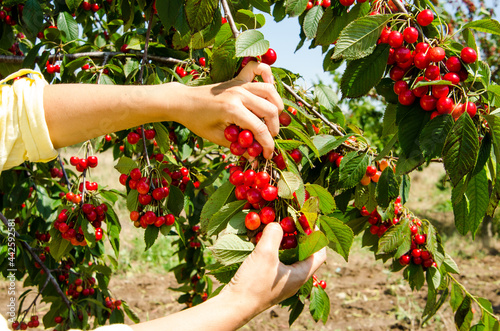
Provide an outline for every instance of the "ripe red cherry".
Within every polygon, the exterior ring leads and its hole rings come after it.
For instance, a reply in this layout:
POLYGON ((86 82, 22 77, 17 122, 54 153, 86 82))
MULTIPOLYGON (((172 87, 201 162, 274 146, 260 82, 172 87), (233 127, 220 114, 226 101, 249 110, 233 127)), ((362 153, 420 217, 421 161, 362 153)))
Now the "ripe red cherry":
POLYGON ((175 222, 175 216, 173 214, 169 214, 165 217, 166 219, 165 224, 168 226, 173 225, 175 222))
POLYGON ((263 148, 260 143, 255 140, 254 140, 250 146, 247 149, 248 154, 252 157, 256 157, 260 155, 262 153, 263 149, 263 148))
POLYGON ((252 204, 258 204, 262 199, 261 192, 259 189, 255 188, 250 188, 247 192, 246 197, 247 201, 252 204))
POLYGON ((240 128, 237 126, 233 124, 225 128, 224 133, 226 140, 230 141, 231 142, 235 142, 238 140, 238 136, 240 131, 240 128))
POLYGON ((278 195, 278 191, 277 187, 270 185, 269 185, 261 190, 261 195, 264 200, 269 201, 273 201, 276 199, 278 195))
POLYGON ((78 165, 79 163, 79 158, 75 156, 72 156, 70 159, 70 164, 74 166, 78 165))
POLYGON ((380 38, 381 43, 385 43, 387 44, 389 40, 389 38, 391 31, 392 31, 390 27, 387 27, 383 29, 381 33, 380 38))
POLYGON ((139 194, 138 199, 139 203, 143 205, 148 205, 152 200, 152 196, 148 194, 139 194))
POLYGON ((261 221, 259 215, 255 212, 250 212, 246 215, 245 220, 245 226, 250 230, 255 230, 260 227, 261 221))
POLYGON ((97 12, 100 8, 98 4, 97 3, 93 3, 95 4, 92 4, 91 8, 93 12, 97 12))
POLYGON ((452 115, 455 120, 457 120, 465 111, 465 105, 461 103, 456 103, 458 104, 455 104, 451 112, 452 115))
POLYGON ((421 42, 417 43, 415 50, 416 53, 426 53, 430 46, 428 43, 424 42, 421 42))
POLYGON ((55 323, 60 324, 63 320, 64 319, 60 316, 56 316, 54 319, 55 323))
POLYGON ((389 37, 389 38, 388 42, 390 46, 394 48, 398 48, 402 46, 404 37, 403 36, 399 31, 392 31, 389 37))
POLYGON ((156 134, 155 130, 151 129, 148 129, 144 131, 146 139, 150 140, 154 139, 156 134))
POLYGON ((411 255, 414 257, 420 257, 422 252, 422 250, 417 248, 416 248, 411 251, 411 255))
POLYGON ((204 67, 206 66, 206 61, 205 57, 201 57, 198 62, 199 62, 200 65, 204 67))
POLYGON ((410 59, 411 61, 411 52, 408 48, 404 47, 399 47, 401 48, 396 49, 394 54, 394 58, 396 62, 400 63, 404 63, 409 61, 410 59))
POLYGON ((254 184, 255 176, 256 178, 256 173, 255 171, 251 169, 248 169, 243 173, 244 177, 244 184, 248 186, 252 186, 254 184))
POLYGON ((462 68, 462 65, 459 58, 455 56, 452 56, 448 58, 446 62, 446 66, 449 71, 458 73, 462 68))
POLYGON ((375 175, 377 171, 377 168, 374 166, 371 165, 367 167, 365 174, 369 177, 371 177, 375 175))
POLYGON ((460 77, 454 72, 449 72, 444 75, 443 79, 446 80, 450 81, 451 83, 455 85, 459 84, 460 80, 460 77))
POLYGON ((259 172, 255 175, 254 184, 257 188, 262 189, 263 189, 268 186, 270 181, 270 177, 268 173, 263 171, 259 172))
POLYGON ((240 132, 238 136, 238 141, 241 146, 241 147, 246 148, 250 146, 254 140, 254 138, 253 133, 249 130, 244 130, 240 132))
POLYGON ((464 107, 471 118, 475 116, 477 112, 477 108, 475 104, 472 102, 467 102, 464 107))
POLYGON ((354 2, 354 0, 340 0, 340 3, 344 6, 348 7, 352 5, 354 2))
POLYGON ((230 183, 236 186, 241 185, 244 183, 245 179, 244 173, 242 171, 238 170, 232 173, 229 178, 230 183))
POLYGON ((182 78, 186 76, 187 74, 187 72, 183 67, 179 66, 177 68, 176 66, 175 72, 182 78))
POLYGON ((460 81, 464 81, 466 80, 468 76, 468 72, 464 69, 466 68, 462 68, 458 73, 459 77, 460 77, 460 81))
POLYGON ((446 85, 435 85, 433 86, 432 87, 432 95, 436 98, 446 97, 448 95, 449 91, 449 87, 446 85))
POLYGON ((126 180, 127 182, 128 176, 125 174, 121 174, 119 178, 119 182, 123 185, 126 185, 126 180))
POLYGON ((290 155, 295 162, 295 163, 299 164, 301 162, 302 158, 303 157, 301 151, 297 149, 293 149, 290 153, 290 155))
POLYGON ((439 47, 433 47, 435 48, 431 48, 428 52, 429 57, 432 63, 433 62, 438 62, 442 61, 445 57, 445 52, 443 48, 439 47))
POLYGON ((135 132, 131 132, 127 135, 127 139, 128 143, 132 144, 133 145, 138 143, 140 139, 141 138, 139 134, 135 132))
POLYGON ((294 221, 292 217, 289 216, 284 218, 280 221, 280 224, 282 228, 285 233, 293 233, 298 230, 297 229, 294 221))
MULTIPOLYGON (((427 94, 429 89, 429 87, 427 86, 420 86, 422 87, 415 88, 412 90, 415 96, 418 97, 422 97, 422 96, 427 94)), ((420 81, 424 80, 424 77, 421 77, 421 76, 416 79, 417 84, 420 81)))
POLYGON ((286 168, 286 163, 282 154, 279 154, 275 156, 274 155, 273 160, 276 164, 279 169, 282 170, 286 168))
POLYGON ((87 158, 88 164, 91 168, 95 168, 97 166, 98 162, 98 158, 95 156, 90 156, 87 158))
POLYGON ((295 235, 291 235, 287 236, 284 236, 281 242, 281 248, 284 249, 292 249, 296 247, 297 247, 297 240, 295 235))
POLYGON ((416 225, 412 225, 410 228, 411 234, 414 235, 417 233, 418 233, 418 227, 416 225))
POLYGON ((261 57, 262 62, 267 64, 270 65, 274 64, 275 63, 277 59, 277 55, 273 48, 269 48, 265 54, 261 57))
POLYGON ((422 252, 421 256, 423 260, 429 260, 431 257, 431 255, 429 251, 422 251, 422 252))
POLYGON ((418 30, 414 27, 407 27, 403 32, 404 39, 406 42, 410 44, 415 43, 418 39, 419 33, 418 35, 418 30))
POLYGON ((436 107, 439 114, 450 114, 454 106, 453 100, 451 98, 445 97, 441 97, 443 98, 439 98, 436 104, 436 107))
POLYGON ((343 156, 339 156, 335 161, 336 166, 339 167, 340 167, 341 161, 342 163, 343 156))
POLYGON ((461 55, 461 59, 466 63, 474 63, 477 59, 477 54, 475 50, 470 47, 466 47, 464 48, 463 48, 460 55, 461 55))
POLYGON ((230 150, 233 155, 239 156, 244 154, 246 150, 246 148, 242 147, 238 141, 234 142, 232 142, 230 146, 230 150))
POLYGON ((406 81, 400 80, 398 81, 396 81, 394 85, 394 92, 398 95, 404 91, 408 90, 408 85, 406 81))
POLYGON ((308 1, 307 5, 306 6, 306 10, 309 10, 313 8, 314 6, 314 5, 312 1, 308 1))
POLYGON ((268 224, 274 221, 275 219, 275 212, 274 208, 267 206, 263 208, 262 208, 259 214, 260 219, 263 224, 268 224))
POLYGON ((246 200, 247 196, 247 192, 249 189, 249 187, 245 185, 240 185, 236 187, 235 191, 235 195, 238 200, 246 200))
POLYGON ((407 90, 403 92, 398 96, 398 101, 403 105, 408 106, 414 103, 414 102, 416 98, 412 91, 411 90, 407 90))
POLYGON ((164 193, 164 189, 162 188, 157 188, 153 190, 152 195, 155 200, 161 200, 165 197, 164 193))
POLYGON ((424 74, 427 79, 432 80, 436 80, 440 75, 440 70, 438 66, 434 65, 429 65, 425 71, 425 73, 424 74))
POLYGON ((286 126, 290 125, 291 121, 291 118, 289 114, 285 112, 282 112, 279 116, 279 121, 281 125, 286 127, 286 126))
POLYGON ((414 61, 415 65, 418 69, 422 69, 422 70, 426 69, 429 65, 430 63, 430 59, 427 53, 420 52, 415 54, 414 61))
POLYGON ((82 8, 87 11, 91 10, 91 4, 89 2, 85 1, 82 4, 82 8))
POLYGON ((409 264, 411 259, 409 255, 404 255, 400 257, 399 261, 401 265, 407 265, 409 264))
POLYGON ((138 180, 142 177, 141 172, 139 168, 135 168, 133 169, 132 169, 130 173, 130 177, 134 180, 138 180))
POLYGON ((431 24, 434 19, 434 15, 431 10, 427 9, 426 9, 422 11, 417 15, 417 23, 422 26, 426 26, 430 24, 431 24))
POLYGON ((398 66, 394 66, 390 71, 389 75, 392 80, 397 81, 402 80, 406 72, 407 71, 403 69, 398 66))
POLYGON ((425 243, 426 239, 427 238, 423 235, 415 235, 415 240, 416 244, 417 244, 421 245, 425 243))
POLYGON ((434 96, 430 95, 423 95, 420 100, 420 104, 421 108, 427 111, 431 111, 435 109, 436 107, 437 100, 434 96))
POLYGON ((139 181, 136 188, 140 195, 141 194, 146 194, 148 193, 150 189, 150 185, 144 181, 139 181))

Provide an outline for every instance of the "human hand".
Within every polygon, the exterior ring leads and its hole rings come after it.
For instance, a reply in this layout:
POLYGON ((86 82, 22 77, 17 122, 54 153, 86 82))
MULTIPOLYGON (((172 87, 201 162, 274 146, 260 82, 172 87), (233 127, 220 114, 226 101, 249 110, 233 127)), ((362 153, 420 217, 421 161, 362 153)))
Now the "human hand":
POLYGON ((230 292, 235 297, 245 301, 248 305, 249 309, 254 309, 254 314, 257 314, 270 307, 295 294, 300 288, 326 260, 326 249, 324 248, 302 261, 289 265, 285 265, 279 261, 278 251, 281 241, 283 235, 283 231, 278 223, 270 223, 265 228, 262 236, 254 251, 248 257, 243 263, 228 285, 224 288, 223 292, 230 292))
POLYGON ((181 117, 178 121, 200 136, 220 145, 229 147, 230 143, 224 138, 224 129, 231 124, 235 124, 240 127, 252 131, 256 140, 262 145, 264 158, 271 158, 274 150, 274 142, 272 137, 277 135, 279 131, 279 114, 284 108, 283 102, 273 86, 274 80, 270 67, 264 63, 249 62, 243 69, 238 76, 231 80, 223 83, 196 87, 190 87, 185 100, 185 111, 178 115, 181 117), (264 82, 252 82, 256 75, 261 76, 264 82))

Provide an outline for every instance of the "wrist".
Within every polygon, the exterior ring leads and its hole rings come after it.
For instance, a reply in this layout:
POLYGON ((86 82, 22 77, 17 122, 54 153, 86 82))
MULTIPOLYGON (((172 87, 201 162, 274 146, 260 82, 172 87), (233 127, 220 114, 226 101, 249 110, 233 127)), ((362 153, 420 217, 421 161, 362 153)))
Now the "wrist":
POLYGON ((231 285, 226 285, 225 289, 215 297, 211 300, 218 300, 221 304, 227 305, 227 309, 231 309, 233 315, 238 317, 238 319, 241 323, 238 327, 243 325, 259 314, 263 311, 269 307, 263 305, 253 296, 238 292, 231 289, 231 285))

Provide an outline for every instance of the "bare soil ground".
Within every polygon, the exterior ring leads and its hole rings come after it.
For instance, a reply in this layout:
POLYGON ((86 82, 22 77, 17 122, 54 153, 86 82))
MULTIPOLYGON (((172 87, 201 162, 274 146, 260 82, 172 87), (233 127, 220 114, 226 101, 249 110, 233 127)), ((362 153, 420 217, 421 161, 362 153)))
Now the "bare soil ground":
MULTIPOLYGON (((390 273, 382 263, 374 261, 372 254, 361 248, 358 239, 353 246, 348 264, 337 254, 331 253, 327 264, 320 269, 317 274, 318 278, 326 280, 328 285, 326 289, 331 301, 330 317, 326 324, 315 323, 307 312, 303 313, 292 327, 288 327, 288 310, 276 306, 264 312, 241 329, 244 330, 406 330, 455 330, 452 310, 447 302, 427 326, 421 326, 420 317, 424 307, 427 292, 425 288, 417 292, 412 292, 400 273, 390 273)), ((110 286, 114 297, 126 300, 143 321, 167 315, 183 309, 176 301, 179 293, 167 289, 177 285, 173 274, 161 271, 154 263, 145 263, 131 256, 125 263, 130 267, 121 270, 113 276, 110 286)), ((483 251, 479 242, 456 236, 448 237, 445 246, 455 259, 463 273, 458 278, 472 294, 489 299, 493 304, 495 314, 500 315, 500 257, 495 249, 483 251)), ((413 178, 409 207, 420 215, 434 221, 437 227, 445 231, 453 228, 453 216, 450 210, 446 210, 446 201, 449 197, 449 191, 438 190, 435 184, 443 174, 441 166, 433 165, 422 173, 416 173, 413 178)), ((141 235, 133 227, 124 225, 122 247, 126 251, 132 249, 134 244, 133 238, 141 235)), ((0 313, 4 314, 7 301, 7 282, 0 280, 0 313)), ((116 171, 111 174, 102 174, 103 180, 108 180, 110 186, 118 187, 116 171)), ((37 307, 40 316, 49 309, 42 304, 37 307)), ((494 248, 500 248, 498 241, 493 241, 494 248)), ((16 288, 21 289, 22 285, 19 281, 16 288)), ((100 159, 101 164, 107 161, 100 159)), ((133 323, 127 319, 126 323, 133 323)))

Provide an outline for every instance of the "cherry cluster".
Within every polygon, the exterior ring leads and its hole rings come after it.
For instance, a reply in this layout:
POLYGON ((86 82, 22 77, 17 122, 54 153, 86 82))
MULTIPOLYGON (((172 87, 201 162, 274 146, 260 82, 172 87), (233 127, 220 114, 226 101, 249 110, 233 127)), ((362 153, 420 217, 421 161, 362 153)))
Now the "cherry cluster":
POLYGON ((48 60, 46 63, 46 69, 47 73, 52 74, 56 73, 60 73, 60 64, 57 63, 53 64, 48 60))
POLYGON ((64 174, 62 170, 56 167, 54 167, 50 169, 50 173, 52 178, 63 178, 64 176, 64 174))
MULTIPOLYGON (((65 281, 68 286, 68 290, 66 291, 66 295, 71 297, 76 300, 80 295, 86 296, 84 297, 90 296, 95 294, 95 285, 96 281, 94 277, 91 277, 85 280, 85 281, 78 277, 72 284, 68 284, 67 276, 65 277, 65 281)), ((58 278, 61 280, 61 277, 58 278)))
POLYGON ((140 227, 145 228, 149 225, 160 227, 165 224, 169 226, 175 223, 175 216, 172 214, 164 214, 161 203, 170 193, 169 185, 166 179, 158 180, 160 179, 155 178, 151 180, 149 177, 143 176, 139 168, 135 168, 131 170, 129 175, 122 174, 119 179, 120 183, 132 190, 137 190, 138 194, 138 201, 140 205, 137 211, 131 211, 130 218, 134 223, 134 227, 140 227), (152 207, 157 207, 157 212, 143 210, 148 205, 152 207))
POLYGON ((21 330, 25 330, 29 328, 37 328, 40 324, 38 315, 32 315, 29 322, 29 323, 16 321, 12 323, 12 329, 15 330, 19 329, 21 330))
MULTIPOLYGON (((322 6, 323 8, 327 8, 331 6, 331 0, 317 0, 313 1, 308 1, 306 8, 306 10, 310 10, 311 9, 315 6, 322 6)), ((347 1, 345 0, 341 0, 340 3, 346 6, 348 6, 343 3, 343 1, 347 1)), ((352 0, 351 4, 355 1, 353 0, 352 0)))
POLYGON ((121 304, 122 304, 121 300, 115 300, 114 298, 106 297, 105 300, 105 306, 112 311, 116 309, 119 310, 120 310, 121 304))
MULTIPOLYGON (((395 81, 394 91, 398 96, 399 103, 406 106, 411 105, 418 101, 422 109, 432 112, 431 118, 444 114, 450 114, 456 119, 466 112, 472 117, 476 115, 478 107, 463 90, 461 83, 467 79, 468 74, 462 62, 466 64, 474 63, 477 59, 477 54, 475 50, 469 47, 465 47, 461 50, 460 57, 453 55, 447 56, 446 51, 435 42, 417 41, 422 38, 417 27, 407 26, 402 32, 386 27, 382 32, 378 42, 387 44, 391 46, 388 64, 392 66, 389 73, 390 78, 395 81), (420 82, 436 82, 436 85, 416 85, 420 82), (440 85, 439 81, 448 81, 449 85, 440 85)), ((427 8, 418 14, 416 20, 418 25, 426 26, 432 23, 435 15, 427 8)))
POLYGON ((50 233, 46 232, 47 233, 41 233, 38 231, 36 231, 35 234, 35 238, 41 242, 39 243, 46 243, 50 241, 51 237, 50 233))
MULTIPOLYGON (((68 215, 68 209, 62 209, 53 225, 61 233, 63 238, 71 242, 75 246, 86 246, 87 244, 85 240, 83 231, 81 226, 78 227, 78 232, 75 228, 75 222, 78 216, 74 210, 68 215)), ((103 231, 101 227, 103 221, 105 221, 108 208, 106 204, 95 206, 89 203, 82 204, 81 210, 85 216, 86 219, 92 224, 95 229, 95 238, 97 242, 103 238, 103 231)))
POLYGON ((274 49, 270 48, 263 55, 256 57, 243 57, 242 61, 238 70, 238 72, 242 70, 248 63, 252 61, 261 62, 266 64, 271 65, 275 63, 277 59, 277 54, 274 49))
POLYGON ((409 251, 405 254, 400 257, 399 261, 401 265, 407 265, 411 262, 417 265, 423 265, 423 267, 428 268, 432 266, 437 268, 437 265, 433 258, 431 253, 427 249, 426 251, 425 245, 427 240, 427 236, 425 233, 421 233, 421 228, 422 222, 416 218, 411 221, 410 228, 411 233, 412 237, 412 242, 409 251))
POLYGON ((200 225, 195 225, 191 227, 191 229, 194 233, 194 235, 190 237, 189 242, 189 246, 192 248, 199 248, 201 247, 201 243, 198 239, 198 232, 200 229, 200 225))
POLYGON ((369 216, 368 223, 372 225, 369 230, 371 234, 381 237, 390 227, 399 223, 401 214, 402 214, 402 210, 401 197, 397 197, 394 203, 394 212, 395 216, 392 220, 388 220, 384 221, 381 216, 378 212, 376 208, 370 213, 364 205, 361 209, 360 212, 362 216, 369 216))
MULTIPOLYGON (((84 1, 83 1, 80 6, 83 10, 88 11, 97 12, 100 8, 99 4, 95 3, 91 4, 90 2, 84 1)), ((108 3, 112 4, 112 0, 110 1, 108 1, 108 3)))
POLYGON ((74 166, 75 166, 77 171, 82 172, 89 168, 95 168, 98 164, 98 160, 97 156, 89 156, 86 158, 80 158, 76 156, 72 156, 71 158, 70 156, 70 164, 74 166))
MULTIPOLYGON (((192 180, 190 175, 190 171, 186 167, 182 167, 180 170, 172 171, 167 168, 165 168, 162 170, 172 178, 171 186, 172 185, 178 187, 183 192, 185 191, 186 187, 187 184, 192 180)), ((200 186, 200 182, 198 181, 194 181, 193 185, 197 190, 200 186)))
MULTIPOLYGON (((132 145, 134 145, 138 143, 142 138, 142 131, 141 127, 139 127, 134 131, 130 132, 127 136, 127 141, 132 145)), ((156 135, 156 131, 153 129, 147 129, 143 131, 146 138, 146 139, 150 140, 154 139, 156 135)))
POLYGON ((16 6, 2 6, 2 10, 0 10, 0 20, 11 26, 15 26, 17 23, 16 17, 20 20, 22 19, 22 15, 24 7, 24 4, 20 4, 16 6))
POLYGON ((365 174, 361 180, 360 179, 360 183, 364 186, 368 186, 371 182, 377 183, 379 180, 381 173, 389 166, 390 166, 389 162, 387 160, 383 159, 378 164, 378 168, 372 165, 367 166, 367 168, 365 174))
POLYGON ((263 149, 259 142, 256 141, 252 132, 248 129, 243 130, 239 127, 233 124, 224 129, 224 136, 230 143, 231 141, 230 150, 232 154, 238 156, 242 155, 246 152, 252 157, 257 157, 262 153, 263 149))
MULTIPOLYGON (((189 68, 182 65, 180 65, 175 68, 175 72, 182 78, 188 75, 190 75, 195 79, 199 78, 200 74, 196 69, 187 69, 189 68)), ((205 57, 201 57, 200 59, 199 57, 198 63, 201 67, 205 67, 206 65, 206 61, 205 57)))
POLYGON ((313 274, 313 285, 314 287, 318 287, 318 286, 324 289, 326 288, 327 284, 325 280, 318 280, 317 276, 313 274))

